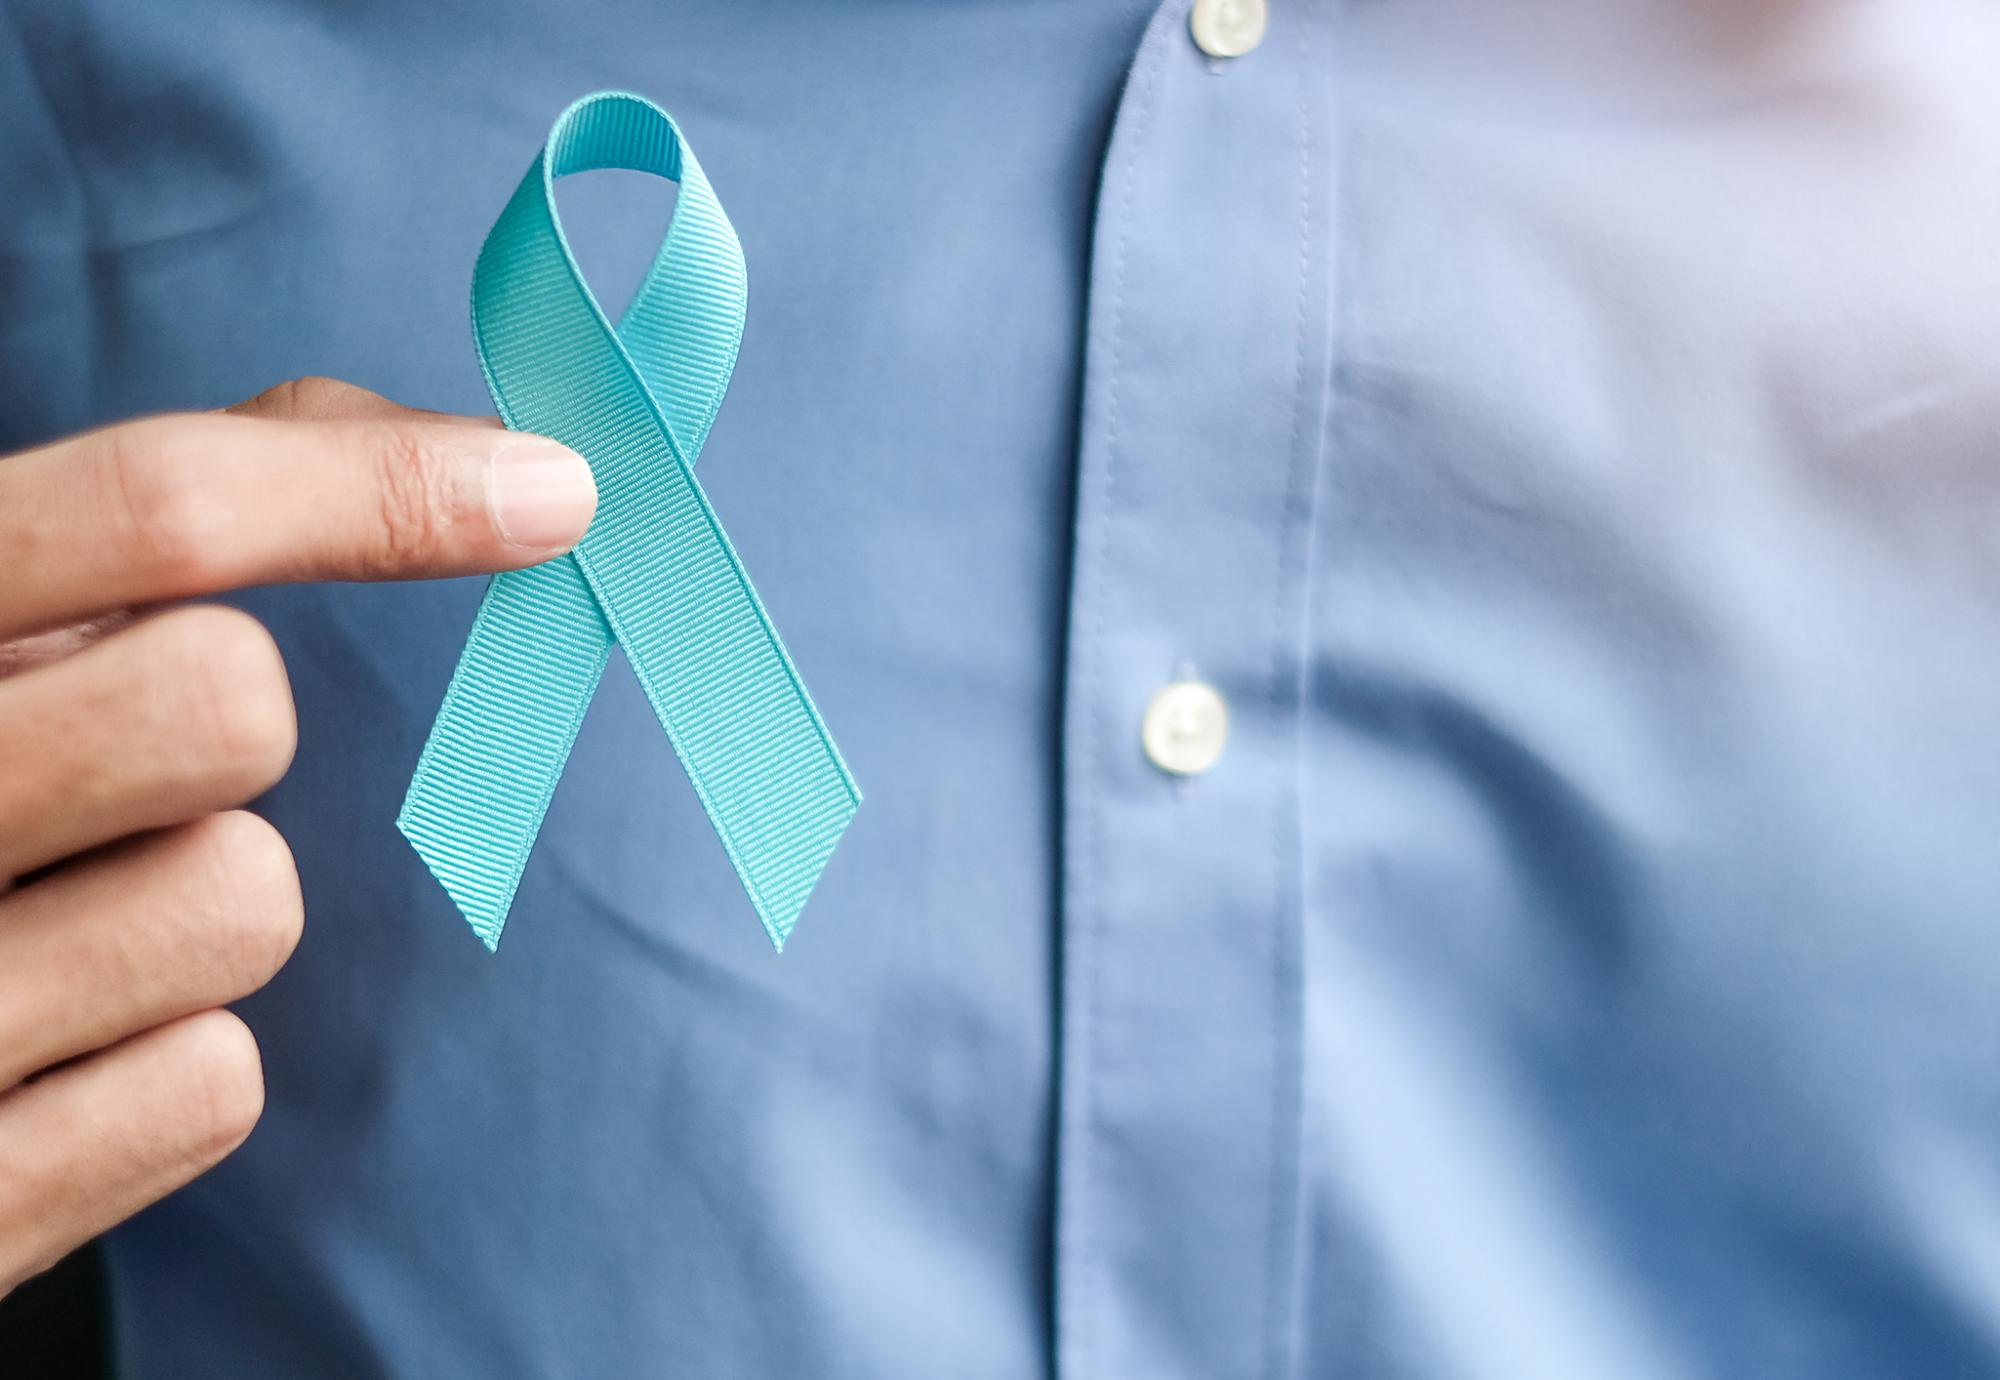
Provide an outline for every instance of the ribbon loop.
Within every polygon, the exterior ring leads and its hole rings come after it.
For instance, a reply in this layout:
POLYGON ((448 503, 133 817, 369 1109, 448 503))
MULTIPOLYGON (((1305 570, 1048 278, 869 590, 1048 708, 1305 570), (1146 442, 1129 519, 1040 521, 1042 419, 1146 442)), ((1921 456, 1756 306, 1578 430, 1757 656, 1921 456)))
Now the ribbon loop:
POLYGON ((497 946, 524 865, 614 640, 622 646, 773 943, 779 949, 862 798, 692 470, 733 369, 744 323, 746 284, 740 244, 705 175, 668 114, 640 96, 599 92, 566 110, 485 241, 473 275, 473 329, 481 366, 504 423, 558 439, 589 459, 599 488, 599 512, 584 540, 566 557, 491 581, 397 823, 489 949, 497 946), (563 236, 552 193, 556 177, 612 166, 657 174, 680 183, 672 221, 648 276, 615 329, 590 293, 563 236))

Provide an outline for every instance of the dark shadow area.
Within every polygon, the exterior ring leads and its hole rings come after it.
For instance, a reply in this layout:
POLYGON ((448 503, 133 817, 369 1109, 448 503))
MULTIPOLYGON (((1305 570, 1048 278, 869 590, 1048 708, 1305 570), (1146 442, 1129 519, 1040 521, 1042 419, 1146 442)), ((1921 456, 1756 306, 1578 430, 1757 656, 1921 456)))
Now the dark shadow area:
POLYGON ((102 1267, 95 1247, 85 1247, 43 1274, 28 1281, 0 1301, 0 1380, 108 1380, 110 1373, 104 1326, 105 1312, 102 1267))

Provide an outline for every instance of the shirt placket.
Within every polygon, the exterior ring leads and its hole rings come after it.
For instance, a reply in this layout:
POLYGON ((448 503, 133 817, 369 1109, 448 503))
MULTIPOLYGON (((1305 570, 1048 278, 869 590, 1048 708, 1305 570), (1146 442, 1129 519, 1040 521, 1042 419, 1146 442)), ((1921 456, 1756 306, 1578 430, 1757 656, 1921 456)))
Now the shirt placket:
POLYGON ((1133 64, 1106 159, 1094 238, 1064 739, 1064 875, 1057 1229, 1057 1358, 1061 1376, 1276 1376, 1290 1373, 1297 1311, 1301 1068, 1299 777, 1306 574, 1329 373, 1330 174, 1323 22, 1310 4, 1277 5, 1257 47, 1226 62, 1204 55, 1190 35, 1189 3, 1176 0, 1156 15, 1133 64))

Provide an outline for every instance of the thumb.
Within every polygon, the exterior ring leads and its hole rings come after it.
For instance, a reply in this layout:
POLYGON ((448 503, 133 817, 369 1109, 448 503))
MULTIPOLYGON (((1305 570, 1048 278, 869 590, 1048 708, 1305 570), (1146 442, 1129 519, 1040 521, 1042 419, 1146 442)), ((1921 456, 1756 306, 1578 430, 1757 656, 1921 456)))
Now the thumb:
POLYGON ((475 417, 404 406, 368 389, 333 378, 310 376, 281 382, 251 398, 220 410, 233 415, 284 421, 419 420, 498 428, 500 420, 491 414, 475 417))

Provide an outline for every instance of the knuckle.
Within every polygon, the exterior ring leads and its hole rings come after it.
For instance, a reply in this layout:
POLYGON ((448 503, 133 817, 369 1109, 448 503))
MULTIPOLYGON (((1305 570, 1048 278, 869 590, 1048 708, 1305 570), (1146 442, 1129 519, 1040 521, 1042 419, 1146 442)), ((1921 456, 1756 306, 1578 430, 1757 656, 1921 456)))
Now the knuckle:
POLYGON ((209 1162, 228 1153, 245 1139, 260 1119, 264 1104, 264 1084, 261 1057, 254 1035, 242 1020, 227 1010, 215 1009, 185 1019, 179 1033, 183 1043, 184 1103, 181 1113, 187 1142, 196 1158, 209 1162))
POLYGON ((211 920, 206 947, 212 948, 232 992, 247 993, 270 979, 287 962, 301 935, 303 908, 296 865, 286 842, 272 825, 249 811, 229 811, 210 816, 190 826, 198 859, 198 885, 207 903, 198 909, 211 920))
POLYGON ((274 784, 288 767, 296 746, 296 720, 282 657, 271 635, 252 616, 224 606, 200 606, 174 612, 178 681, 189 701, 186 710, 198 748, 233 782, 252 793, 274 784))
POLYGON ((104 509, 111 514, 121 543, 137 563, 170 588, 194 588, 211 583, 222 569, 222 556, 234 516, 228 495, 217 486, 204 483, 199 453, 204 448, 203 431, 214 419, 163 417, 133 423, 107 431, 105 457, 109 494, 104 509))
POLYGON ((367 455, 375 486, 380 539, 363 558, 371 576, 388 576, 407 569, 437 552, 447 541, 456 507, 451 468, 428 441, 404 428, 374 425, 365 430, 367 455))

